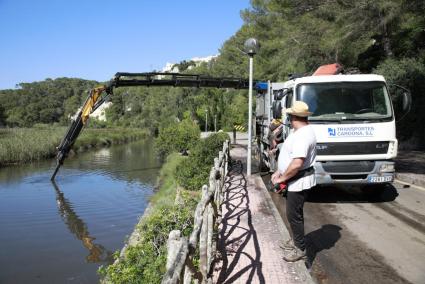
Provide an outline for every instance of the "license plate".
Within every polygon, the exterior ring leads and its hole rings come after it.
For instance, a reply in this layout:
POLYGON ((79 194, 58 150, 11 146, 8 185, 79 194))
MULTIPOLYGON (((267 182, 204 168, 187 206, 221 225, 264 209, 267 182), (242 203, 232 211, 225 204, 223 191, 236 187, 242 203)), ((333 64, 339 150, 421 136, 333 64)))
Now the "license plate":
POLYGON ((368 178, 368 182, 372 183, 376 183, 389 182, 393 181, 393 177, 391 176, 376 176, 378 177, 374 176, 376 177, 370 177, 368 178))

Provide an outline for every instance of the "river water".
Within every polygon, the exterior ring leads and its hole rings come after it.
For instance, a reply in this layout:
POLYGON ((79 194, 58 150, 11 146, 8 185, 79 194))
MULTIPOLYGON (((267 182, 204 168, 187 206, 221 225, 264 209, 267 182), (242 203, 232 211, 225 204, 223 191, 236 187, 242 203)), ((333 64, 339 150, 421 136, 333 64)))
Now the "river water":
POLYGON ((100 265, 111 263, 113 253, 122 248, 126 239, 131 233, 139 218, 143 213, 153 192, 160 165, 154 154, 151 141, 144 141, 95 150, 67 159, 56 177, 56 185, 50 182, 50 177, 54 168, 54 161, 52 160, 25 165, 0 168, 0 283, 98 283, 97 269, 100 265))

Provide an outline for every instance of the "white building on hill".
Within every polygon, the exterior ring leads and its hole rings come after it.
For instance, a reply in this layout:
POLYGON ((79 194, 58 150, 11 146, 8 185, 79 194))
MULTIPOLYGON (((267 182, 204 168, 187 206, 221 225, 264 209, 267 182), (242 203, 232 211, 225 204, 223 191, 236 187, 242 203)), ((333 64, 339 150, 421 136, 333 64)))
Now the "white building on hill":
MULTIPOLYGON (((218 57, 218 53, 217 55, 213 55, 204 57, 194 57, 186 61, 190 62, 192 62, 191 61, 195 63, 195 66, 198 66, 203 63, 205 62, 209 62, 214 59, 218 57)), ((177 73, 180 71, 176 65, 176 63, 173 63, 167 62, 165 66, 162 68, 161 72, 168 73, 177 73)), ((188 69, 189 70, 193 68, 194 66, 189 66, 188 69)))

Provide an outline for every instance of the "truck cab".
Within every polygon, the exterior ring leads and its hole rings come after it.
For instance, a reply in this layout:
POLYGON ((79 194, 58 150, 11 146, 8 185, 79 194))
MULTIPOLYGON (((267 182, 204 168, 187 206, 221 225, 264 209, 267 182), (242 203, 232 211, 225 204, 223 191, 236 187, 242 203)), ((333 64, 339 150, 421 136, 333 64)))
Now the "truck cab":
MULTIPOLYGON (((386 82, 383 76, 370 74, 360 75, 324 75, 295 78, 283 83, 268 83, 268 88, 257 96, 257 134, 260 157, 260 164, 272 171, 277 170, 277 156, 270 149, 268 125, 273 118, 280 118, 283 123, 283 134, 284 140, 292 131, 288 119, 283 110, 290 107, 297 100, 307 103, 312 114, 309 118, 309 122, 313 127, 317 138, 315 171, 317 184, 364 184, 393 182, 395 173, 394 159, 397 155, 398 141, 396 137, 396 129, 394 109, 388 90, 386 82)), ((409 96, 406 94, 404 105, 406 110, 409 105, 409 96)))

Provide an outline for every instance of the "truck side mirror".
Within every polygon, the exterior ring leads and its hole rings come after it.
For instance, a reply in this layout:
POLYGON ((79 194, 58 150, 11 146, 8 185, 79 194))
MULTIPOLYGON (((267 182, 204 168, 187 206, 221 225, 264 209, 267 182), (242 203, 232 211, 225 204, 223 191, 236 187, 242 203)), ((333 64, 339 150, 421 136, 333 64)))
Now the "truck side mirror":
POLYGON ((402 120, 409 112, 411 109, 412 99, 410 91, 407 88, 394 84, 389 85, 394 89, 393 100, 394 100, 395 108, 399 112, 398 116, 396 120, 398 122, 402 120))
POLYGON ((408 113, 410 111, 412 102, 411 93, 409 92, 404 92, 402 95, 402 108, 403 112, 408 113))
POLYGON ((274 99, 275 101, 278 100, 280 101, 281 100, 288 94, 289 89, 285 88, 281 89, 280 89, 275 92, 274 93, 274 99))
POLYGON ((274 101, 272 106, 273 118, 276 119, 281 119, 282 115, 282 109, 281 102, 279 101, 274 101))

